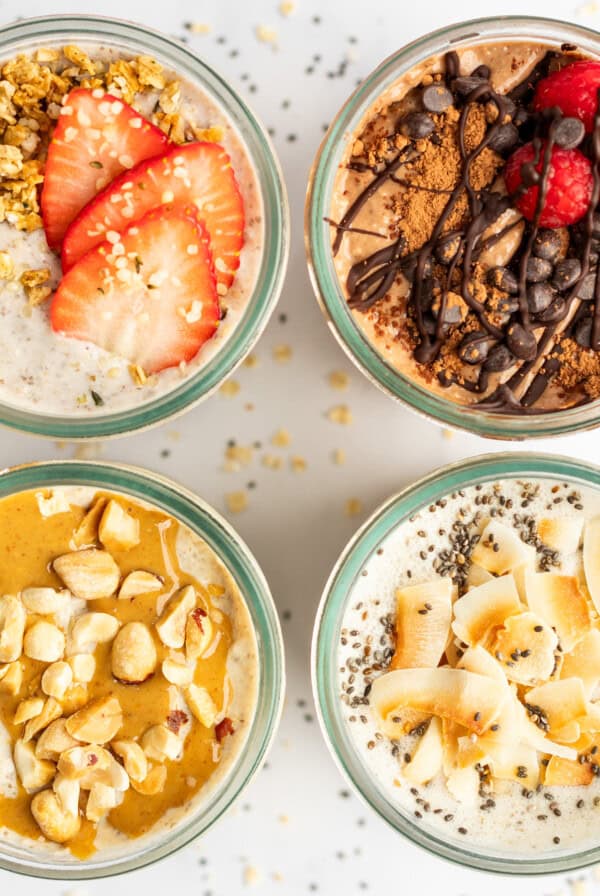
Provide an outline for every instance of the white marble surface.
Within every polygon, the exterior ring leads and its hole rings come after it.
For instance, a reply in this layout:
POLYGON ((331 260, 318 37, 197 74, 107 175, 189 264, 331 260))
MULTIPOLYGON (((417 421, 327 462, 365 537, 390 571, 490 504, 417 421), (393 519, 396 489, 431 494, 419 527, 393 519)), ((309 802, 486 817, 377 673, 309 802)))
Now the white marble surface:
MULTIPOLYGON (((316 891, 327 894, 413 890, 460 896, 484 890, 491 896, 569 892, 570 883, 559 878, 510 881, 461 869, 425 855, 389 829, 354 797, 342 795, 346 787, 323 744, 313 713, 309 679, 309 643, 315 609, 328 571, 357 524, 390 493, 443 463, 485 451, 503 451, 508 446, 463 435, 452 436, 394 404, 355 372, 329 334, 311 292, 305 266, 302 236, 304 183, 323 128, 356 83, 387 54, 419 34, 458 19, 515 12, 562 17, 600 28, 600 12, 593 3, 580 8, 554 0, 496 0, 490 7, 471 0, 451 4, 437 0, 419 3, 296 0, 294 14, 283 17, 275 0, 172 0, 164 4, 111 0, 3 0, 1 19, 61 12, 100 13, 134 19, 189 39, 194 49, 235 84, 273 131, 288 182, 292 207, 293 245, 289 273, 281 304, 257 350, 258 366, 239 371, 240 392, 233 398, 218 395, 183 418, 142 435, 84 449, 87 455, 136 463, 173 476, 225 511, 224 495, 254 482, 248 509, 233 520, 262 563, 282 616, 288 656, 289 689, 282 727, 268 764, 229 816, 199 842, 156 866, 112 881, 73 887, 61 882, 38 882, 0 873, 0 892, 18 896, 76 894, 124 896, 134 890, 154 896, 182 887, 202 896, 233 896, 248 892, 294 896, 316 891), (242 444, 263 442, 252 464, 236 474, 222 471, 225 444, 232 438, 242 444), (327 409, 342 402, 350 406, 354 422, 349 427, 329 422, 327 409), (346 371, 351 382, 345 393, 332 390, 326 378, 334 370, 346 371), (277 30, 278 49, 257 39, 256 28, 262 24, 277 30), (269 438, 283 426, 293 438, 289 448, 271 448, 269 438), (284 458, 283 468, 275 472, 260 465, 265 450, 284 458), (189 35, 182 26, 185 21, 207 22, 212 30, 206 35, 189 35), (288 344, 294 353, 287 365, 273 361, 274 347, 288 344), (360 514, 350 519, 344 508, 350 497, 363 503, 360 514), (292 455, 307 460, 304 474, 289 469, 292 455), (331 452, 342 447, 347 454, 344 466, 333 465, 331 452), (326 77, 348 59, 345 77, 326 77)), ((5 465, 36 459, 73 456, 77 449, 1 431, 0 464, 5 465)), ((597 462, 600 454, 600 432, 525 446, 530 450, 571 454, 597 462)), ((590 895, 600 891, 593 874, 586 872, 590 895)))

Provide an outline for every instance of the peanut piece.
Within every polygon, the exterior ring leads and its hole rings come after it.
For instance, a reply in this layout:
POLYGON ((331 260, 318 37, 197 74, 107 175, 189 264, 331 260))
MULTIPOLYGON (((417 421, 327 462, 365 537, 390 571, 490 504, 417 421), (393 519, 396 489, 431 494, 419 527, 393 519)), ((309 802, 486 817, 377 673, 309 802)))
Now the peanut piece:
POLYGON ((100 821, 109 811, 118 805, 118 798, 117 791, 113 788, 102 783, 95 783, 91 789, 86 807, 86 818, 90 821, 96 823, 100 821))
POLYGON ((119 584, 120 575, 119 568, 110 554, 106 551, 90 548, 66 554, 55 559, 53 565, 55 570, 72 594, 84 600, 93 600, 111 597, 115 592, 119 584))
POLYGON ((140 745, 136 742, 132 740, 118 740, 112 742, 111 747, 114 752, 122 759, 125 770, 132 782, 140 782, 144 780, 148 773, 148 764, 146 756, 140 745))
POLYGON ((26 621, 26 612, 21 602, 14 595, 6 595, 0 598, 0 663, 13 663, 21 656, 23 645, 23 639, 26 621))
POLYGON ((25 728, 23 738, 25 742, 28 742, 40 732, 47 728, 50 723, 61 717, 62 713, 62 707, 54 698, 49 697, 45 702, 41 713, 27 722, 25 728))
POLYGON ((71 629, 69 648, 76 652, 81 652, 83 648, 110 641, 114 638, 119 629, 119 621, 113 616, 107 613, 95 612, 87 612, 76 618, 71 629))
POLYGON ((32 659, 48 663, 52 663, 62 658, 65 648, 65 637, 62 631, 54 624, 41 620, 32 625, 25 634, 23 644, 23 650, 26 656, 32 659))
POLYGON ((81 822, 79 815, 74 815, 64 810, 57 795, 51 790, 44 790, 34 796, 31 802, 31 811, 35 820, 46 838, 54 842, 63 843, 75 837, 80 828, 81 822))
POLYGON ((110 500, 102 516, 99 526, 99 538, 103 545, 110 551, 126 551, 139 544, 140 538, 139 527, 139 521, 124 510, 120 503, 114 500, 110 500))
POLYGON ((98 540, 98 528, 99 522, 106 507, 107 499, 102 497, 94 501, 74 533, 73 537, 73 541, 76 547, 93 546, 98 540))
POLYGON ((187 703, 191 711, 197 720, 203 725, 208 728, 214 726, 217 713, 217 709, 209 693, 206 689, 195 684, 190 684, 184 691, 184 695, 187 703))
POLYGON ((164 584, 159 577, 149 572, 142 570, 134 570, 125 577, 118 594, 118 599, 132 598, 144 594, 153 593, 161 590, 164 584))
POLYGON ((64 590, 59 592, 52 588, 40 587, 32 587, 23 590, 21 594, 21 599, 25 607, 29 612, 41 615, 52 615, 60 612, 64 610, 70 599, 70 593, 64 590))
POLYGON ((66 721, 63 717, 52 722, 41 734, 36 743, 36 756, 41 759, 48 759, 57 762, 61 754, 73 747, 78 746, 78 742, 67 733, 66 726, 66 721))
POLYGON ((164 725, 159 724, 151 727, 143 734, 141 741, 141 745, 147 757, 158 762, 163 762, 167 760, 175 760, 181 755, 182 749, 182 743, 179 737, 178 737, 164 725))
POLYGON ((13 725, 18 725, 23 724, 36 717, 41 713, 44 707, 44 700, 41 698, 30 698, 21 702, 17 708, 13 720, 13 725))
POLYGON ((140 622, 130 622, 123 626, 118 633, 112 645, 112 673, 117 680, 129 683, 142 683, 154 673, 157 663, 157 653, 152 634, 147 626, 140 622))
POLYGON ((103 744, 113 739, 121 728, 123 723, 122 710, 118 699, 112 695, 91 702, 66 720, 66 731, 73 737, 80 741, 92 744, 103 744))
POLYGON ((91 682, 94 676, 96 667, 96 662, 95 657, 91 654, 87 654, 83 653, 74 655, 69 657, 68 662, 72 670, 73 680, 79 683, 87 683, 91 682))
POLYGON ((194 671, 192 667, 187 665, 182 655, 175 657, 170 657, 165 659, 162 664, 162 674, 169 683, 179 686, 183 686, 191 684, 193 680, 194 671))
POLYGON ((15 767, 23 788, 30 794, 46 786, 53 778, 55 774, 55 767, 53 763, 45 760, 40 760, 36 755, 33 745, 20 739, 15 742, 13 755, 15 767))
POLYGON ((169 600, 156 626, 160 639, 166 646, 178 649, 184 646, 185 639, 187 615, 196 605, 196 594, 193 586, 186 586, 169 600))
POLYGON ((61 661, 54 663, 45 669, 41 681, 41 686, 44 693, 57 699, 62 699, 72 683, 73 679, 73 674, 71 666, 66 662, 61 661))
POLYGON ((185 635, 185 649, 188 662, 197 660, 205 651, 212 640, 213 632, 213 626, 210 618, 205 612, 203 616, 201 608, 196 608, 187 616, 185 635))
POLYGON ((69 779, 58 773, 54 779, 52 787, 58 799, 63 810, 73 815, 78 815, 79 809, 79 799, 81 790, 80 783, 76 780, 69 779))
POLYGON ((164 789, 167 775, 167 771, 165 765, 155 765, 150 770, 145 778, 140 782, 132 780, 132 786, 134 790, 143 795, 150 796, 156 795, 164 789))
POLYGON ((21 690, 23 679, 23 670, 21 662, 17 661, 4 666, 0 671, 0 693, 7 693, 15 697, 21 690))

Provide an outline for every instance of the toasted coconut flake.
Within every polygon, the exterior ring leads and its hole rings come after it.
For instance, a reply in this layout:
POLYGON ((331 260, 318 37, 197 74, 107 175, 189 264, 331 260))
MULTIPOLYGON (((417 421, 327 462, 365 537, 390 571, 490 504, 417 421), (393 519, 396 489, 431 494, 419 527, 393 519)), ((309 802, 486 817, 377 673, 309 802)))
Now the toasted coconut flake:
POLYGON ((468 648, 458 662, 457 667, 482 675, 490 677, 506 687, 507 683, 507 678, 501 666, 488 651, 478 645, 473 647, 468 648))
POLYGON ((600 631, 592 628, 575 646, 572 651, 564 656, 561 674, 561 678, 577 677, 582 680, 587 698, 591 697, 600 679, 600 631))
POLYGON ((527 691, 524 699, 528 707, 541 710, 543 717, 547 722, 549 732, 552 736, 566 725, 580 717, 586 715, 587 709, 587 703, 582 682, 577 678, 569 678, 558 681, 553 681, 527 691))
POLYGON ((600 516, 592 519, 586 523, 584 533, 583 556, 583 560, 586 584, 595 607, 598 612, 600 612, 600 516))
POLYGON ((558 636, 541 618, 530 612, 524 612, 506 619, 503 627, 497 631, 490 649, 504 670, 509 680, 526 685, 534 685, 545 681, 552 675, 555 664, 555 653, 558 643, 558 636))
POLYGON ((574 553, 579 547, 583 530, 583 515, 579 516, 541 519, 538 526, 538 534, 542 541, 549 547, 564 554, 574 553))
POLYGON ((580 763, 572 760, 568 760, 553 756, 546 767, 544 777, 544 783, 547 787, 556 786, 582 786, 589 785, 592 781, 594 776, 589 765, 580 763))
POLYGON ((442 730, 442 742, 443 754, 442 765, 444 774, 447 778, 458 766, 459 743, 459 739, 468 733, 466 728, 447 718, 441 718, 442 730))
POLYGON ((439 719, 433 717, 425 733, 419 742, 410 762, 404 769, 404 774, 407 779, 418 784, 425 784, 437 775, 441 768, 443 756, 441 723, 439 719))
POLYGON ((457 768, 451 772, 446 781, 446 785, 448 790, 457 801, 463 804, 472 805, 478 800, 479 796, 480 779, 477 770, 472 766, 468 766, 463 768, 457 768))
POLYGON ((542 618, 550 626, 556 630, 561 646, 565 652, 570 652, 591 627, 590 611, 586 599, 579 586, 577 578, 560 574, 527 572, 526 577, 527 600, 531 610, 542 618))
POLYGON ((391 669, 437 666, 444 651, 448 638, 452 613, 452 583, 450 579, 439 577, 433 581, 400 589, 396 593, 397 604, 396 621, 396 647, 391 664, 391 669))
POLYGON ((494 520, 487 524, 482 533, 479 541, 472 553, 472 561, 492 573, 502 575, 523 564, 531 564, 535 556, 535 550, 523 542, 515 530, 494 520))
POLYGON ((488 677, 464 670, 447 667, 439 667, 435 669, 418 669, 396 670, 384 674, 373 683, 371 694, 371 703, 380 719, 384 719, 397 708, 407 707, 453 720, 476 733, 483 733, 493 722, 499 713, 506 695, 505 688, 488 677))
POLYGON ((493 577, 492 573, 487 570, 482 566, 472 562, 469 569, 466 582, 468 589, 474 588, 484 584, 492 579, 493 577))
POLYGON ((493 634, 494 630, 502 626, 506 618, 516 614, 522 609, 513 576, 509 574, 494 579, 469 591, 455 602, 454 609, 455 617, 451 628, 461 640, 471 646, 484 642, 493 634))
POLYGON ((383 734, 392 739, 398 739, 425 726, 432 716, 427 713, 423 713, 406 707, 399 709, 394 709, 384 718, 380 720, 378 726, 383 734))
POLYGON ((571 721, 561 728, 553 732, 553 739, 559 743, 566 744, 574 744, 578 742, 581 736, 581 729, 578 721, 571 721))
POLYGON ((539 781, 540 771, 537 751, 528 745, 513 741, 486 741, 486 746, 489 758, 489 764, 494 778, 502 780, 510 780, 518 782, 521 786, 532 789, 536 787, 539 781))

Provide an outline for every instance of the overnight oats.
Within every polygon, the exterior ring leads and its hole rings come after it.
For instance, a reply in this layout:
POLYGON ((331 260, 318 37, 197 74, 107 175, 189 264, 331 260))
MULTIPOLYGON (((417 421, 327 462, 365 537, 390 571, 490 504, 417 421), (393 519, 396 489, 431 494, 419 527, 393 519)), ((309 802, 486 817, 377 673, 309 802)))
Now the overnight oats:
POLYGON ((600 396, 600 314, 597 310, 600 176, 598 169, 600 64, 596 39, 590 32, 555 23, 515 20, 493 24, 484 20, 438 33, 401 51, 378 69, 342 110, 318 157, 309 200, 310 251, 316 285, 340 336, 361 365, 387 390, 433 416, 476 428, 485 419, 495 435, 511 433, 512 420, 530 417, 546 417, 567 412, 578 422, 600 396))
POLYGON ((150 33, 115 22, 98 20, 97 37, 88 22, 74 41, 67 17, 62 39, 50 36, 42 46, 38 21, 29 24, 39 35, 22 49, 12 40, 0 53, 0 316, 3 322, 0 344, 0 403, 30 415, 40 414, 85 422, 163 404, 150 423, 206 394, 242 359, 274 301, 281 273, 284 232, 272 238, 275 259, 265 281, 265 241, 273 221, 264 199, 270 187, 280 188, 277 165, 257 125, 236 97, 186 50, 150 33), (186 392, 175 408, 164 408, 166 397, 186 392), (265 168, 272 182, 264 187, 265 168))
POLYGON ((206 542, 175 518, 153 506, 122 494, 81 486, 62 486, 17 492, 0 500, 0 808, 1 812, 0 849, 29 851, 36 860, 69 863, 122 856, 150 837, 164 840, 192 815, 203 810, 231 774, 245 748, 256 709, 259 673, 256 636, 246 603, 228 570, 206 542))
POLYGON ((486 459, 466 465, 473 468, 450 493, 430 488, 424 505, 388 528, 380 541, 371 530, 361 536, 369 545, 344 596, 338 595, 337 622, 328 635, 337 641, 327 698, 339 729, 333 741, 354 781, 377 809, 385 802, 384 816, 425 846, 441 839, 449 847, 443 854, 484 867, 489 855, 499 860, 493 870, 507 870, 506 863, 549 861, 599 847, 597 823, 600 804, 600 492, 594 487, 554 476, 530 475, 494 478, 478 474, 477 466, 501 467, 503 463, 486 459))

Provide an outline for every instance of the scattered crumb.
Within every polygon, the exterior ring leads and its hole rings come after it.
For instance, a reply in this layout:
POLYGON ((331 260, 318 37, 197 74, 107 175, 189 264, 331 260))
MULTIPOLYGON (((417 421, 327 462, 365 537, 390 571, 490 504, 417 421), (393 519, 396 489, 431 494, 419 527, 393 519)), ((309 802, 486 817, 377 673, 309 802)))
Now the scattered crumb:
POLYGON ((291 442, 291 436, 287 430, 282 428, 277 431, 273 436, 271 440, 272 445, 279 447, 284 448, 289 446, 291 442))
POLYGON ((251 352, 244 360, 243 365, 248 368, 254 368, 258 366, 259 362, 257 355, 251 352))
POLYGON ((273 470, 279 470, 282 466, 282 459, 275 455, 269 454, 265 454, 262 459, 262 464, 266 467, 273 470))
POLYGON ((181 432, 178 430, 173 429, 168 431, 167 435, 170 440, 177 442, 181 440, 181 432))
POLYGON ((299 456, 293 456, 290 460, 290 465, 293 472, 297 473, 301 472, 305 472, 307 467, 307 463, 305 459, 299 456))
POLYGON ((575 11, 576 15, 594 15, 599 11, 599 7, 598 2, 588 2, 581 5, 577 7, 575 11))
POLYGON ((349 383, 349 377, 345 372, 341 371, 334 371, 330 373, 328 378, 330 386, 334 389, 339 390, 344 390, 348 387, 349 383))
POLYGON ((290 0, 285 0, 279 4, 279 11, 282 16, 287 17, 291 15, 295 12, 295 3, 290 0))
POLYGON ((240 513, 247 509, 248 505, 248 497, 245 491, 237 491, 225 495, 225 498, 228 509, 231 513, 240 513))
POLYGON ((186 24, 186 29, 192 33, 197 34, 209 34, 212 30, 212 26, 207 23, 194 22, 190 22, 186 24))
POLYGON ((238 381, 229 379, 225 381, 219 388, 219 393, 227 397, 232 397, 236 395, 240 390, 240 385, 238 381))
POLYGON ((277 33, 275 29, 266 25, 258 25, 256 28, 256 37, 261 42, 269 44, 275 49, 277 45, 277 33))
POLYGON ((332 459, 333 463, 340 466, 344 464, 346 460, 346 455, 344 449, 335 449, 332 454, 332 459))
POLYGON ((332 422, 344 425, 352 424, 352 415, 348 405, 339 405, 331 408, 327 413, 328 419, 332 422))
POLYGON ((249 865, 244 868, 243 875, 243 880, 245 885, 250 886, 257 884, 260 880, 261 876, 259 871, 254 867, 249 865))
POLYGON ((271 876, 273 880, 279 882, 283 881, 283 875, 279 872, 273 872, 271 876))
POLYGON ((102 456, 103 450, 102 444, 98 442, 87 442, 76 445, 73 454, 73 458, 79 460, 93 460, 102 456))
POLYGON ((225 459, 224 470, 227 472, 237 472, 243 468, 250 465, 254 457, 254 449, 252 445, 242 445, 236 443, 227 445, 225 453, 225 459))
POLYGON ((286 825, 289 823, 289 819, 288 815, 284 814, 282 814, 278 816, 278 821, 282 824, 286 825))
POLYGON ((291 346, 286 344, 282 344, 277 346, 273 350, 273 357, 275 361, 282 363, 286 363, 291 359, 292 355, 292 351, 291 346))
POLYGON ((255 405, 253 403, 249 402, 244 405, 244 410, 248 411, 252 411, 255 409, 255 405))
POLYGON ((143 386, 147 381, 147 376, 145 372, 141 366, 132 364, 129 367, 129 372, 135 384, 139 386, 143 386))
POLYGON ((346 503, 346 515, 352 517, 358 515, 362 512, 362 503, 359 499, 355 498, 349 498, 346 503))
POLYGON ((447 428, 443 428, 445 429, 442 429, 442 438, 449 441, 453 439, 455 435, 454 431, 447 428))
POLYGON ((588 882, 583 878, 577 878, 569 881, 572 896, 585 896, 589 893, 589 889, 588 882))

